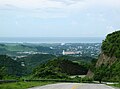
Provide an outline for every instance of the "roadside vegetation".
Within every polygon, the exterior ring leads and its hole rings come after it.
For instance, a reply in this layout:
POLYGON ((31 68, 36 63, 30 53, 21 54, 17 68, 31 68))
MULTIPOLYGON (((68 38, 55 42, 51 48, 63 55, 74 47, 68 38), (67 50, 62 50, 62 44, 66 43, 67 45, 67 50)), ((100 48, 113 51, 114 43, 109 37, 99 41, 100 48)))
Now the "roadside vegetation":
POLYGON ((94 69, 94 76, 95 74, 94 79, 96 80, 103 81, 118 82, 120 81, 120 31, 115 31, 117 32, 114 32, 110 34, 109 33, 104 41, 103 41, 102 45, 101 49, 102 47, 102 51, 104 55, 108 55, 107 56, 105 60, 104 57, 99 60, 103 61, 102 64, 94 69))
POLYGON ((10 83, 0 84, 0 89, 25 89, 37 86, 41 86, 54 83, 55 82, 17 82, 15 83, 10 83))
POLYGON ((120 89, 120 83, 118 84, 107 84, 107 85, 115 87, 119 87, 120 89))

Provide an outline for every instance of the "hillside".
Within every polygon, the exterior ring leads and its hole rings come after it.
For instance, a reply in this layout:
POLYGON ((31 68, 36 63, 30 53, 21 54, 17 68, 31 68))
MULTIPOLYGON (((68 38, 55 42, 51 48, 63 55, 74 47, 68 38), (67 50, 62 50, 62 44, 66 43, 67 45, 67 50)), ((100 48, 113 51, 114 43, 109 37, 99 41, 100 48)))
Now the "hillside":
POLYGON ((27 68, 27 70, 25 70, 29 73, 28 74, 32 72, 32 69, 40 64, 52 59, 56 58, 56 56, 49 54, 35 54, 33 55, 29 55, 25 57, 19 58, 18 57, 17 61, 23 63, 27 68))
POLYGON ((102 52, 108 56, 111 57, 116 56, 114 57, 120 58, 120 31, 115 31, 117 32, 114 32, 110 34, 109 33, 104 41, 103 41, 102 46, 101 49, 102 47, 102 52))
POLYGON ((7 76, 14 76, 19 77, 23 75, 24 75, 25 71, 24 73, 25 69, 23 66, 20 65, 22 64, 14 60, 8 56, 4 55, 0 55, 0 79, 1 79, 7 76))
POLYGON ((96 70, 94 71, 95 75, 94 77, 96 80, 100 80, 101 82, 101 80, 108 81, 120 81, 120 31, 115 31, 117 32, 114 32, 110 34, 108 34, 106 38, 103 42, 102 44, 101 51, 102 51, 96 64, 96 70))
POLYGON ((61 55, 63 56, 59 56, 59 58, 69 60, 77 62, 83 62, 81 61, 88 63, 89 63, 94 59, 96 59, 88 56, 77 56, 65 55, 61 55))
POLYGON ((87 73, 88 69, 84 66, 80 65, 77 63, 75 63, 71 61, 63 59, 58 59, 60 58, 52 60, 51 60, 44 64, 40 65, 34 69, 33 73, 34 77, 43 78, 67 78, 67 76, 72 75, 85 75, 87 73))
POLYGON ((33 44, 29 44, 19 43, 1 43, 0 46, 0 54, 2 55, 6 55, 7 54, 11 56, 15 56, 13 57, 18 56, 24 56, 22 55, 26 56, 30 54, 42 53, 46 53, 53 54, 57 51, 49 48, 51 47, 45 47, 33 44))
POLYGON ((78 63, 83 66, 87 68, 89 67, 90 61, 94 58, 88 57, 80 57, 66 56, 58 56, 58 57, 54 55, 48 54, 35 54, 33 55, 29 55, 25 57, 19 58, 18 57, 17 61, 22 63, 26 66, 24 67, 27 67, 27 70, 25 70, 29 73, 27 74, 31 73, 33 68, 50 60, 58 58, 58 59, 67 60, 74 61, 72 62, 78 63))
MULTIPOLYGON (((38 50, 32 47, 21 44, 0 44, 0 49, 5 49, 3 50, 9 51, 35 51, 38 50)), ((0 50, 1 52, 2 50, 0 50)))

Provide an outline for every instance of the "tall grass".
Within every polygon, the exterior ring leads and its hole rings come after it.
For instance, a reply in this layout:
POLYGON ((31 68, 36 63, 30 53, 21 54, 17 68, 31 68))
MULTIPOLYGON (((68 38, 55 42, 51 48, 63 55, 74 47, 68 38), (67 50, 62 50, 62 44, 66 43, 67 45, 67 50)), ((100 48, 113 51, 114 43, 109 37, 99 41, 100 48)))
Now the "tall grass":
POLYGON ((119 87, 120 89, 120 84, 107 84, 110 86, 119 87))
POLYGON ((10 83, 0 84, 0 89, 25 89, 37 86, 48 85, 46 84, 51 84, 53 82, 18 82, 14 83, 10 83))

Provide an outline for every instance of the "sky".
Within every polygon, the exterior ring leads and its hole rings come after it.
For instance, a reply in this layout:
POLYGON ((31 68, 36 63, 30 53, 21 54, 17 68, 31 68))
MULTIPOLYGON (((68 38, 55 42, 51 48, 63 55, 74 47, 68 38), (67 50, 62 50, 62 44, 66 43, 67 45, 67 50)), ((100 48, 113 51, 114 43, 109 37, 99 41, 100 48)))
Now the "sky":
POLYGON ((107 34, 120 29, 120 0, 0 0, 0 37, 105 37, 107 34))

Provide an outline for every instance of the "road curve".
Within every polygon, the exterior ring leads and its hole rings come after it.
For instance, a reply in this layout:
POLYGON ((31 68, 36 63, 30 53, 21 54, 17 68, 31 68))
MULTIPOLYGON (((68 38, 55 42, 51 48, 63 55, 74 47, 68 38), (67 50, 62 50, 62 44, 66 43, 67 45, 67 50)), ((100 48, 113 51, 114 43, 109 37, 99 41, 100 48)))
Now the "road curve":
POLYGON ((94 84, 80 83, 59 83, 55 84, 52 84, 38 87, 30 88, 28 89, 115 89, 115 88, 102 84, 94 84))
POLYGON ((104 84, 81 84, 80 86, 75 89, 115 89, 115 88, 108 86, 104 84))

